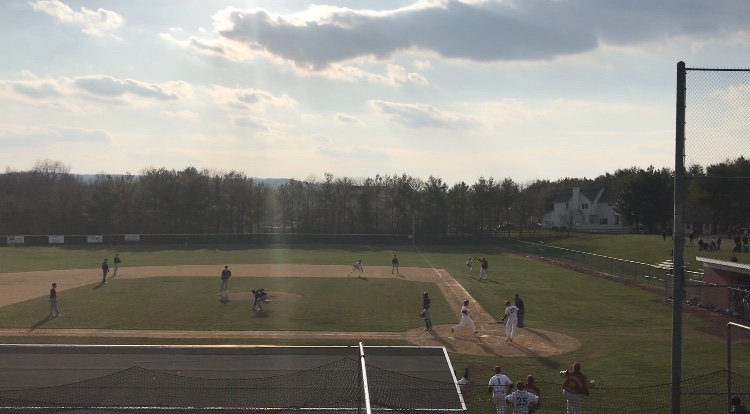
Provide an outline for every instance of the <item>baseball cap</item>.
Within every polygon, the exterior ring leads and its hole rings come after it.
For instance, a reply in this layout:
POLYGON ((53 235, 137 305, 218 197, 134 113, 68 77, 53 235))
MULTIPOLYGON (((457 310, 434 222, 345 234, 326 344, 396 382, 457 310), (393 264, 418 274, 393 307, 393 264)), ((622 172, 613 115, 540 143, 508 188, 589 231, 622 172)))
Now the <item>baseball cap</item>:
POLYGON ((739 396, 735 395, 731 397, 731 402, 733 405, 737 405, 741 404, 741 400, 739 396))

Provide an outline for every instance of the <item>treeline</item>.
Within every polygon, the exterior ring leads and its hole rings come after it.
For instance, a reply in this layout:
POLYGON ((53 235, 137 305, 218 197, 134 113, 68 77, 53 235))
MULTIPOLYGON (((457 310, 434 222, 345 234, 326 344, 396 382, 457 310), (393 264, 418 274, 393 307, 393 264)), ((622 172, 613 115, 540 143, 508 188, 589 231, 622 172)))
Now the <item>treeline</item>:
MULTIPOLYGON (((0 234, 228 234, 282 232, 337 234, 400 234, 484 236, 496 235, 499 226, 510 222, 514 234, 522 235, 541 221, 544 214, 552 210, 555 196, 572 187, 604 186, 618 194, 616 207, 625 224, 637 229, 654 230, 671 222, 673 213, 673 172, 668 169, 624 169, 592 179, 563 178, 556 181, 540 180, 517 182, 510 178, 499 180, 482 177, 472 184, 463 182, 448 186, 441 178, 431 176, 425 180, 404 174, 377 176, 373 178, 336 177, 327 172, 322 178, 292 179, 280 186, 273 187, 249 177, 244 172, 203 170, 188 167, 182 170, 144 169, 138 176, 101 174, 90 180, 71 174, 69 167, 58 161, 38 161, 30 171, 7 171, 0 175, 0 234)), ((750 210, 733 207, 749 205, 746 191, 738 198, 726 199, 737 187, 738 181, 721 186, 710 180, 694 180, 688 184, 691 212, 715 223, 733 227, 749 216, 750 210)), ((706 168, 691 167, 692 177, 703 177, 713 174, 750 177, 750 163, 742 158, 706 168)))

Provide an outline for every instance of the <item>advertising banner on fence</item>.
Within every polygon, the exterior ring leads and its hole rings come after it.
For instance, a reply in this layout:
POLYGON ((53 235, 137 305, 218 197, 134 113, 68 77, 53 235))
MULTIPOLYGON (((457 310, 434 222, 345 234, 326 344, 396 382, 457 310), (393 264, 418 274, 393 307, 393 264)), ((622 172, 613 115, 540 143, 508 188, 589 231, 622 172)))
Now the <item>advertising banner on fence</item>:
POLYGON ((24 236, 8 236, 7 239, 7 243, 8 245, 15 244, 24 244, 24 236))
POLYGON ((56 235, 54 236, 50 235, 49 237, 48 235, 48 243, 51 244, 63 244, 64 242, 64 236, 60 235, 56 235))
POLYGON ((102 243, 103 241, 103 236, 101 235, 88 235, 87 238, 87 243, 91 244, 96 243, 102 243))
POLYGON ((138 234, 125 234, 124 237, 126 242, 135 242, 140 241, 140 235, 138 234))

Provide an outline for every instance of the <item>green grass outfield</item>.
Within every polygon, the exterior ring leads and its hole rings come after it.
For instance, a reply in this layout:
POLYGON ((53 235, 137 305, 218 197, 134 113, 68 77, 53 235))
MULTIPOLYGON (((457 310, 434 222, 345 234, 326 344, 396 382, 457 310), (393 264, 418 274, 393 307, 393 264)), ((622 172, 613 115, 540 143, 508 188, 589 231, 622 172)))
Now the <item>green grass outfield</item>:
MULTIPOLYGON (((664 384, 670 382, 671 310, 663 296, 532 260, 494 247, 420 246, 421 254, 410 246, 302 246, 290 248, 231 246, 136 246, 108 247, 6 247, 0 249, 0 272, 78 268, 97 269, 105 256, 111 258, 117 250, 123 258, 123 267, 153 265, 216 264, 217 274, 199 277, 116 280, 100 290, 94 284, 60 293, 60 304, 64 317, 46 322, 42 328, 219 329, 294 329, 318 331, 377 331, 404 330, 420 327, 421 294, 426 284, 392 279, 355 283, 339 278, 287 278, 262 280, 266 288, 302 293, 306 299, 269 305, 273 312, 263 319, 251 316, 248 302, 222 303, 215 298, 222 264, 263 263, 338 264, 349 266, 360 257, 365 266, 390 266, 390 258, 397 253, 402 266, 445 268, 498 320, 503 315, 503 301, 519 291, 526 302, 528 326, 570 334, 581 342, 582 348, 565 355, 546 357, 532 355, 522 358, 485 357, 451 354, 457 373, 470 364, 484 367, 480 383, 490 378, 490 367, 499 363, 513 381, 533 372, 538 381, 558 382, 557 372, 577 360, 602 389, 664 384), (489 283, 476 281, 477 265, 472 278, 467 277, 464 262, 468 256, 483 255, 490 259, 489 283)), ((722 369, 726 365, 725 339, 702 332, 714 322, 685 314, 683 378, 690 378, 722 369)), ((0 340, 7 343, 31 342, 56 343, 190 343, 320 345, 322 341, 194 340, 159 340, 140 338, 97 338, 9 337, 0 340)), ((0 309, 0 328, 18 327, 31 328, 47 315, 47 301, 42 297, 0 309)), ((434 322, 438 324, 457 323, 450 307, 440 295, 433 295, 434 322)), ((232 292, 256 287, 257 279, 236 278, 229 284, 232 292)), ((739 357, 734 361, 736 370, 748 372, 750 361, 739 357)), ((346 343, 335 339, 327 343, 337 346, 346 343)))

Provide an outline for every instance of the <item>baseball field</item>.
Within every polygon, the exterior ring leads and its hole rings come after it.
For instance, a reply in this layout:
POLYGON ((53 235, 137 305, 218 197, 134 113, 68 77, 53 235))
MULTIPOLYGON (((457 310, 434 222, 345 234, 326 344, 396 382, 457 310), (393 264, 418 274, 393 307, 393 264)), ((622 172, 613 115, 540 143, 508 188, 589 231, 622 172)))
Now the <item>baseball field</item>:
MULTIPOLYGON (((670 381, 671 305, 661 294, 555 265, 496 247, 329 246, 261 247, 235 246, 127 246, 6 247, 0 250, 0 343, 160 344, 237 344, 336 345, 364 342, 369 345, 444 345, 449 352, 457 374, 471 366, 472 382, 483 385, 491 376, 491 367, 498 364, 514 382, 532 372, 539 382, 558 382, 558 372, 577 360, 599 388, 627 388, 666 384, 670 381), (504 326, 495 322, 502 318, 505 299, 511 300, 519 292, 526 305, 526 328, 519 328, 512 344, 504 343, 504 326), (459 321, 460 304, 465 298, 471 301, 470 308, 480 333, 449 329, 459 321), (101 285, 100 263, 118 252, 123 260, 119 273, 101 285), (478 265, 469 275, 464 264, 468 256, 485 256, 489 262, 489 281, 478 281, 478 265), (425 332, 419 315, 425 290, 431 295, 434 332, 425 332), (266 288, 270 301, 261 313, 252 312, 252 289, 266 288), (50 284, 57 283, 60 317, 48 317, 50 284), (227 299, 218 296, 221 271, 226 264, 232 272, 227 299), (357 259, 362 259, 364 274, 347 276, 357 259), (398 254, 401 275, 391 274, 390 259, 398 254)), ((683 378, 693 378, 723 369, 726 363, 723 317, 687 311, 684 318, 683 378)), ((739 357, 733 370, 748 372, 750 360, 739 357)))

